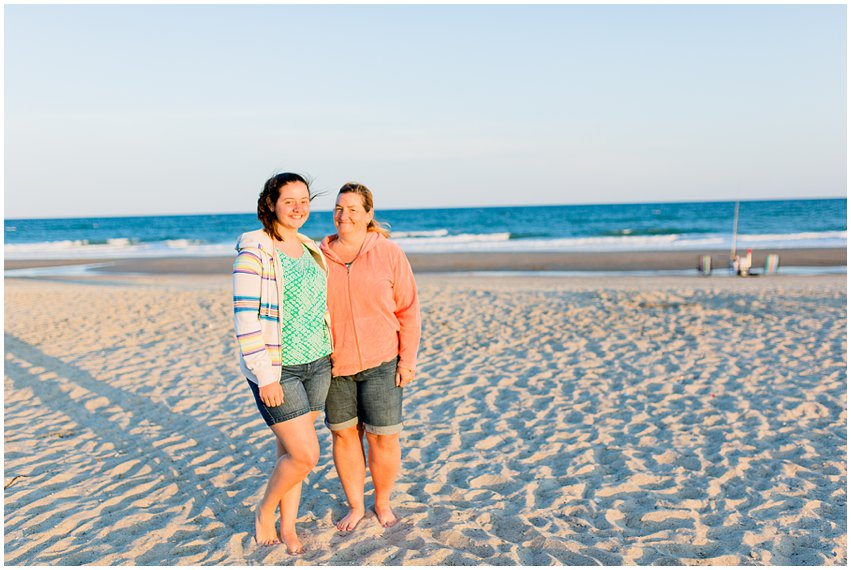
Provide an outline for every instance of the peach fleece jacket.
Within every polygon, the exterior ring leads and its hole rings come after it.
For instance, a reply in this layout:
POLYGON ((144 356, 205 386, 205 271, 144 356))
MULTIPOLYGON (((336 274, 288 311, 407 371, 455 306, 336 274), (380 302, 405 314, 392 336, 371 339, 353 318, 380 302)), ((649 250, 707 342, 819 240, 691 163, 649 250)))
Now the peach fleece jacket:
POLYGON ((399 246, 378 233, 368 232, 360 253, 348 268, 329 246, 338 235, 327 236, 319 245, 328 263, 328 305, 331 318, 334 349, 332 356, 332 376, 347 376, 372 368, 399 356, 398 366, 415 370, 420 337, 420 315, 416 284, 409 262, 399 246))

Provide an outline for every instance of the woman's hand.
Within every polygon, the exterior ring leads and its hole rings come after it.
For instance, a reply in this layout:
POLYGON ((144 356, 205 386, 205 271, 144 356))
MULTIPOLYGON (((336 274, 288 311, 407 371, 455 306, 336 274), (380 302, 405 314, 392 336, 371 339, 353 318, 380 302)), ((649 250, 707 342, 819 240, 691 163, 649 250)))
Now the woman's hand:
POLYGON ((397 367, 396 378, 396 387, 402 387, 411 382, 414 378, 414 371, 406 368, 401 367, 397 367))
POLYGON ((282 405, 284 401, 282 389, 280 383, 276 382, 271 384, 263 386, 259 388, 260 398, 263 403, 268 407, 274 407, 282 405))

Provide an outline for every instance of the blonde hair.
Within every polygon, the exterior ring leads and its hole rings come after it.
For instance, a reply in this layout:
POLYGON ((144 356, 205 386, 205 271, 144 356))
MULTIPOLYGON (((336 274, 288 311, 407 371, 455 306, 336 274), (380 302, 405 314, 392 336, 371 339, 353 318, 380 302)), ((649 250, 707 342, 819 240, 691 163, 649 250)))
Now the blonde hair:
MULTIPOLYGON (((339 190, 338 195, 346 193, 355 193, 361 196, 364 209, 368 213, 374 210, 374 203, 371 191, 365 186, 356 182, 350 182, 343 185, 339 190)), ((374 218, 370 220, 366 231, 379 233, 386 238, 390 238, 389 224, 382 222, 377 222, 374 218)))

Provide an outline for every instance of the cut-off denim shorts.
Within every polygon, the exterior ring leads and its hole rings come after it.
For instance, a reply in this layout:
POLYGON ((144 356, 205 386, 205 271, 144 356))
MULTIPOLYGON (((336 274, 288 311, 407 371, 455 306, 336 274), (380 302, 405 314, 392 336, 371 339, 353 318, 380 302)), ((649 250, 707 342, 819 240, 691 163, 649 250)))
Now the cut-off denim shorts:
POLYGON ((268 426, 295 418, 313 411, 322 411, 325 407, 325 402, 331 380, 331 365, 330 356, 324 356, 310 363, 295 365, 286 365, 282 367, 280 383, 283 391, 284 404, 274 407, 267 407, 261 400, 258 385, 247 379, 253 393, 258 409, 268 426))
POLYGON ((397 358, 374 367, 349 376, 332 377, 326 404, 326 425, 333 431, 339 431, 362 423, 367 432, 379 435, 389 435, 399 433, 402 428, 402 404, 403 388, 396 386, 397 358))

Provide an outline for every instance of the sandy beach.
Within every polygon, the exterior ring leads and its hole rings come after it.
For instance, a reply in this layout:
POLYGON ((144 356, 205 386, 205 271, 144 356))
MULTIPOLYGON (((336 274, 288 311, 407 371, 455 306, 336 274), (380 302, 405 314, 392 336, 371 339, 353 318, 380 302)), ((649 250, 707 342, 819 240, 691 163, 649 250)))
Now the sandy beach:
POLYGON ((5 279, 4 474, 4 563, 8 565, 652 565, 847 565, 847 276, 546 278, 542 277, 486 277, 418 272, 424 326, 418 378, 406 392, 402 471, 393 497, 400 523, 385 530, 369 515, 352 534, 338 533, 333 525, 347 510, 333 465, 328 431, 317 423, 322 455, 304 487, 298 528, 309 552, 300 557, 253 544, 253 509, 275 458, 273 441, 237 368, 229 275, 168 275, 5 279))
MULTIPOLYGON (((699 256, 711 255, 713 269, 720 270, 728 267, 730 251, 701 250, 697 251, 575 252, 544 252, 412 253, 408 256, 413 269, 416 273, 494 271, 617 271, 696 270, 699 256)), ((97 272, 107 273, 178 274, 222 275, 230 272, 233 257, 163 257, 128 259, 67 259, 5 260, 4 267, 8 270, 88 264, 98 265, 97 272)), ((799 248, 776 250, 753 250, 753 268, 762 268, 768 254, 779 254, 781 271, 787 267, 841 267, 847 265, 847 248, 799 248)))

